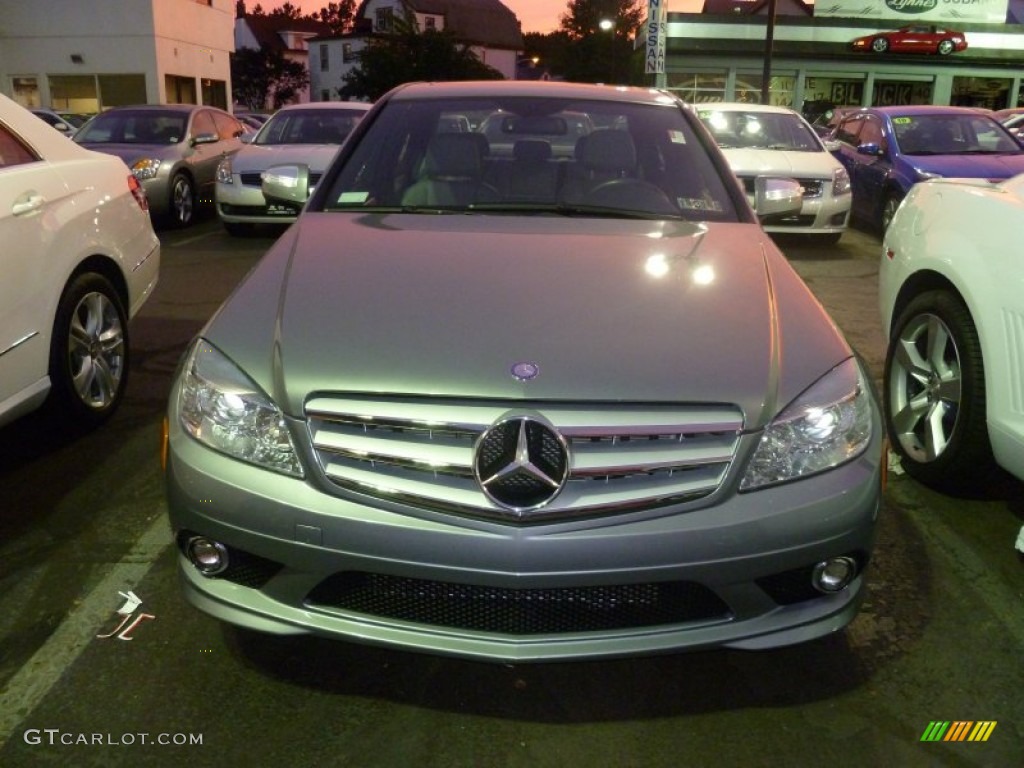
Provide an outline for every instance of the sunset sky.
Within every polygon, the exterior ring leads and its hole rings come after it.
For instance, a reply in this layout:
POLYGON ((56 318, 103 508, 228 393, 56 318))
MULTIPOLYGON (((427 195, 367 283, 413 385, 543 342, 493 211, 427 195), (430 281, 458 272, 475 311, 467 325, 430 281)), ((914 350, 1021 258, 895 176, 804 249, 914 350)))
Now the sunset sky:
MULTIPOLYGON (((552 32, 560 26, 560 17, 566 10, 569 3, 556 0, 502 0, 505 6, 514 12, 521 23, 523 32, 552 32)), ((292 4, 301 8, 307 13, 318 10, 326 5, 325 0, 291 0, 292 4)), ((259 3, 266 12, 283 4, 283 0, 247 0, 247 5, 250 9, 259 3)), ((688 0, 671 0, 668 4, 669 11, 690 11, 694 3, 688 0)), ((699 11, 701 3, 697 0, 695 9, 699 11)))

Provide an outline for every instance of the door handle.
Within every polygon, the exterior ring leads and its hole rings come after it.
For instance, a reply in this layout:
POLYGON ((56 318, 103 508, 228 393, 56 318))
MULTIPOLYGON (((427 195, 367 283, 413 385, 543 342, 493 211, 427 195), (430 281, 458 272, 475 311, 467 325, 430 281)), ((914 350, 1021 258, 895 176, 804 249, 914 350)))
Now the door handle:
POLYGON ((12 205, 12 215, 17 216, 27 215, 38 211, 43 207, 45 200, 42 196, 34 192, 29 192, 16 199, 12 205))

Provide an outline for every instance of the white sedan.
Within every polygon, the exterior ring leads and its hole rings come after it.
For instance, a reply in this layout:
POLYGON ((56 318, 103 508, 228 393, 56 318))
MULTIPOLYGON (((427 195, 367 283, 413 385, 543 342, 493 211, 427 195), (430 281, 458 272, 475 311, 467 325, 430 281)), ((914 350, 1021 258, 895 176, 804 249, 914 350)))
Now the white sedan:
POLYGON ((796 179, 803 188, 803 204, 799 213, 761 218, 764 229, 771 233, 788 233, 814 236, 826 243, 836 243, 847 227, 852 200, 849 176, 840 162, 827 150, 819 136, 801 115, 789 108, 741 103, 701 104, 697 113, 713 135, 734 173, 744 185, 749 199, 753 202, 755 183, 757 176, 788 177, 796 179))
POLYGON ((923 483, 945 491, 967 491, 987 480, 996 464, 1024 480, 1024 272, 1016 239, 1024 229, 1024 174, 997 184, 975 179, 945 179, 916 184, 899 209, 885 236, 880 273, 880 311, 889 346, 885 367, 884 402, 889 436, 907 472, 923 483))
POLYGON ((345 139, 371 106, 367 103, 329 101, 288 105, 276 111, 255 135, 244 140, 245 145, 235 154, 224 158, 217 167, 215 193, 218 215, 227 232, 233 235, 243 234, 257 224, 288 224, 296 219, 298 207, 266 202, 261 187, 263 173, 271 166, 301 162, 309 168, 309 185, 314 187, 345 139))
POLYGON ((123 397, 128 375, 128 322, 148 298, 157 283, 161 248, 151 226, 144 192, 121 159, 82 148, 8 98, 0 94, 0 241, 3 245, 0 279, 0 426, 49 401, 63 416, 90 427, 111 416, 123 397))

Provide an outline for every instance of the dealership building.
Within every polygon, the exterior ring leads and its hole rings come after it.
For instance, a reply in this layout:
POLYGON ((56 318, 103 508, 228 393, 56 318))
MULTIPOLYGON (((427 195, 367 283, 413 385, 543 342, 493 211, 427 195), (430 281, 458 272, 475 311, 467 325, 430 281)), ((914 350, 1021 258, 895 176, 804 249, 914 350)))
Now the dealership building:
POLYGON ((794 0, 776 0, 773 25, 769 0, 707 0, 702 14, 667 13, 664 70, 657 81, 692 103, 715 101, 759 101, 767 62, 771 103, 800 108, 807 102, 830 102, 837 105, 953 104, 997 109, 1024 105, 1021 83, 1024 72, 1024 0, 820 0, 813 6, 794 0), (954 30, 966 36, 967 49, 940 55, 937 45, 912 52, 899 52, 895 44, 882 53, 852 48, 853 39, 875 36, 910 26, 954 30))

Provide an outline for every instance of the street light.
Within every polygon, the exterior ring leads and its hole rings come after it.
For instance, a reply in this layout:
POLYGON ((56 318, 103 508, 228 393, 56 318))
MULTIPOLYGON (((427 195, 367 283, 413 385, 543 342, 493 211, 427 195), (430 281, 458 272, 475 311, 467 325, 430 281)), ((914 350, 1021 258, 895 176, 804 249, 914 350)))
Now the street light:
POLYGON ((610 33, 610 44, 611 48, 610 57, 610 75, 609 80, 611 84, 615 84, 616 78, 616 55, 615 34, 616 22, 611 19, 601 19, 598 26, 602 31, 610 33))

